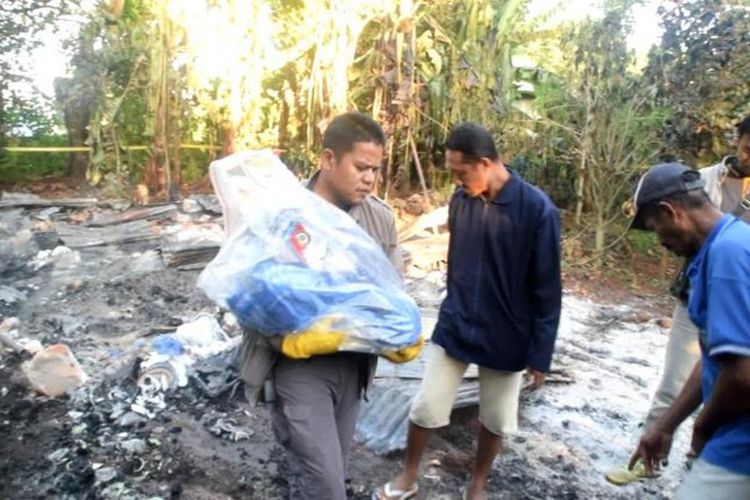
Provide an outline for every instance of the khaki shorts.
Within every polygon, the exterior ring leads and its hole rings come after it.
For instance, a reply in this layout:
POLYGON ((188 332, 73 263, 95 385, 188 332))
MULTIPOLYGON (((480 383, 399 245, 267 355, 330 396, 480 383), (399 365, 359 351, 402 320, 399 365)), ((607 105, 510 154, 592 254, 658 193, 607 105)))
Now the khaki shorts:
MULTIPOLYGON (((426 364, 420 388, 411 408, 409 417, 414 424, 426 428, 436 428, 448 425, 453 404, 458 389, 468 365, 449 356, 441 346, 430 344, 425 347, 426 364)), ((486 429, 497 436, 517 430, 519 398, 523 372, 511 372, 494 370, 479 366, 480 403, 480 420, 486 429)))

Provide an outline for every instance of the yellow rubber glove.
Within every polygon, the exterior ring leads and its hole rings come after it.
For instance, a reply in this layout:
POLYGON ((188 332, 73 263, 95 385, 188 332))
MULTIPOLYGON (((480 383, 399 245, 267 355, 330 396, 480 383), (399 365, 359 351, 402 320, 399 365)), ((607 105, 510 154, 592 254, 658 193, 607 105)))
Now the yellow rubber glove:
POLYGON ((341 331, 332 330, 333 318, 323 318, 304 331, 283 337, 281 344, 281 351, 285 356, 295 359, 306 359, 316 355, 323 355, 338 352, 339 348, 347 336, 341 331))
POLYGON ((397 351, 391 351, 383 353, 382 356, 394 363, 404 363, 415 359, 420 354, 425 342, 424 336, 420 336, 419 340, 414 345, 403 348, 397 351))

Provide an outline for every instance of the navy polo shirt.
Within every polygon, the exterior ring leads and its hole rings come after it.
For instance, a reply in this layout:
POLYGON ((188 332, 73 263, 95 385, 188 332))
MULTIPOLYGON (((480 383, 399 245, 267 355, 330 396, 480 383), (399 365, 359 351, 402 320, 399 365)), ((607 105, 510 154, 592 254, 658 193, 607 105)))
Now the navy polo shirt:
POLYGON ((445 349, 448 355, 458 360, 498 370, 519 371, 528 367, 545 372, 549 370, 560 316, 562 291, 560 268, 560 219, 556 207, 542 191, 526 182, 512 170, 511 176, 493 201, 486 201, 479 197, 470 197, 460 188, 450 201, 449 219, 450 239, 448 257, 447 295, 442 304, 432 340, 445 349))

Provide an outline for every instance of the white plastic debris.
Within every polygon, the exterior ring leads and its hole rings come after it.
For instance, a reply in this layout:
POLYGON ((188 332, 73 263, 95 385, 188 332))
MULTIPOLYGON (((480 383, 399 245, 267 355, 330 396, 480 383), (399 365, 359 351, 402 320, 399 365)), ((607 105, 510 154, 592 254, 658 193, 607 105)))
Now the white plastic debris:
POLYGON ((116 467, 103 467, 95 470, 95 483, 98 485, 107 483, 113 480, 118 476, 119 472, 116 467))
POLYGON ((33 339, 20 339, 19 344, 27 351, 32 354, 36 354, 43 350, 44 348, 40 341, 33 339))
POLYGON ((146 453, 150 449, 145 441, 141 439, 134 438, 122 442, 121 445, 122 449, 129 455, 138 455, 146 453))
POLYGON ((161 392, 174 389, 177 387, 184 387, 188 384, 187 367, 192 361, 187 355, 181 355, 175 356, 164 354, 155 354, 150 356, 141 363, 141 374, 138 380, 138 385, 141 391, 152 392, 161 392))
POLYGON ((187 198, 182 201, 181 208, 183 212, 190 214, 191 213, 197 213, 203 211, 203 207, 194 199, 187 198))
POLYGON ((255 433, 249 429, 244 429, 238 426, 235 420, 231 418, 219 418, 208 430, 216 436, 223 437, 235 442, 248 439, 255 433))
POLYGON ((25 292, 21 291, 9 286, 5 285, 0 285, 0 301, 4 302, 8 304, 12 304, 16 302, 22 302, 27 300, 27 296, 25 292))
POLYGON ((23 229, 18 232, 10 239, 10 243, 18 249, 22 248, 25 245, 33 238, 33 234, 31 230, 27 229, 23 229))
POLYGON ((49 454, 47 457, 48 460, 56 464, 62 462, 68 457, 69 451, 67 448, 60 448, 49 454))
POLYGON ((60 264, 66 267, 70 267, 80 262, 80 254, 76 251, 72 250, 65 246, 61 245, 51 250, 43 250, 37 253, 37 254, 34 258, 30 260, 28 265, 34 270, 38 270, 47 265, 53 262, 60 264))
POLYGON ((166 408, 165 393, 188 385, 188 376, 194 363, 209 356, 236 348, 241 341, 241 337, 229 338, 223 330, 214 316, 206 313, 201 313, 188 322, 179 327, 174 334, 162 335, 154 339, 150 344, 152 351, 140 364, 140 374, 137 381, 138 392, 129 409, 137 415, 151 419, 160 411, 166 408))
POLYGON ((224 332, 216 319, 213 315, 205 313, 200 313, 194 317, 191 321, 183 324, 174 332, 174 337, 181 341, 188 347, 206 347, 229 340, 227 336, 224 332))
POLYGON ((8 317, 3 320, 0 324, 0 332, 9 332, 18 328, 20 321, 15 317, 8 317))

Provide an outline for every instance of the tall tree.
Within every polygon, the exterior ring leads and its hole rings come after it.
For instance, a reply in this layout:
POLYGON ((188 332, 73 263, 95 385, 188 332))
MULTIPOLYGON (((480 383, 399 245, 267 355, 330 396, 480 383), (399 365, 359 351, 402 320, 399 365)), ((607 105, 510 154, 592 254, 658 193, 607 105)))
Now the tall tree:
POLYGON ((25 107, 33 106, 33 102, 28 93, 23 92, 23 86, 29 87, 30 81, 25 55, 43 42, 37 35, 46 29, 51 27, 57 17, 75 7, 76 2, 65 2, 61 0, 4 0, 0 9, 0 148, 5 144, 11 123, 10 118, 13 112, 25 107))
POLYGON ((679 157, 690 163, 710 163, 730 151, 733 125, 745 114, 750 113, 750 13, 747 0, 687 0, 668 2, 661 12, 664 32, 660 45, 651 53, 646 73, 646 83, 655 86, 658 103, 673 110, 673 115, 665 130, 666 153, 679 157))
POLYGON ((432 167, 442 153, 442 144, 448 129, 458 121, 473 120, 480 121, 498 135, 512 111, 514 78, 510 56, 514 42, 514 26, 522 11, 524 0, 474 0, 463 2, 441 0, 430 3, 402 1, 390 15, 378 18, 362 38, 355 73, 360 77, 352 82, 353 100, 383 122, 391 138, 388 170, 393 175, 396 187, 409 188, 416 179, 423 186, 438 172, 432 167))
POLYGON ((652 107, 649 89, 640 85, 640 75, 633 71, 634 59, 625 42, 629 27, 627 14, 632 2, 610 2, 602 19, 590 19, 575 28, 563 40, 567 71, 561 75, 566 85, 550 92, 541 108, 547 121, 551 122, 568 137, 575 150, 574 162, 577 167, 575 221, 580 227, 583 211, 588 209, 593 217, 595 255, 601 256, 605 248, 609 227, 620 215, 620 207, 637 172, 655 158, 659 150, 661 127, 664 117, 661 109, 652 107))

